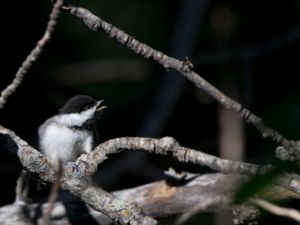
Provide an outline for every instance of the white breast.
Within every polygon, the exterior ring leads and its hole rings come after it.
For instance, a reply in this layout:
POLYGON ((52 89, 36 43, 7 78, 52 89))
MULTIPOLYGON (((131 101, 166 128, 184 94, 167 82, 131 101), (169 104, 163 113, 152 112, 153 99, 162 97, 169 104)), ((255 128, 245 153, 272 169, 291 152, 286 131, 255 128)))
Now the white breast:
POLYGON ((54 117, 44 123, 39 129, 39 138, 40 136, 39 143, 41 152, 54 162, 58 162, 58 160, 62 160, 65 163, 71 161, 75 161, 80 154, 86 152, 90 152, 92 149, 92 142, 93 138, 91 132, 84 130, 74 130, 66 126, 63 126, 56 122, 55 123, 56 118, 54 117))

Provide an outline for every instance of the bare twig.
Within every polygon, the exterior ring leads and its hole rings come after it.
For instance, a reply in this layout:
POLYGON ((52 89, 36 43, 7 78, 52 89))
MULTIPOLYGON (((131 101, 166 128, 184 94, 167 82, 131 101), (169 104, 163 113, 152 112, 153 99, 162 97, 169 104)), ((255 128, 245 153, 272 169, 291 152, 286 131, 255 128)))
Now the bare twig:
POLYGON ((287 208, 278 206, 262 199, 252 199, 251 202, 252 203, 269 212, 275 215, 280 216, 286 217, 294 220, 300 223, 300 212, 292 208, 287 208))
POLYGON ((205 91, 223 105, 225 108, 234 110, 247 122, 253 124, 265 138, 270 138, 276 142, 291 150, 291 154, 295 154, 296 159, 300 159, 300 146, 293 141, 287 139, 278 132, 267 126, 263 122, 261 118, 253 114, 239 103, 224 94, 192 70, 193 66, 189 60, 181 61, 175 58, 170 57, 161 52, 156 50, 145 44, 140 42, 120 29, 105 21, 91 13, 89 10, 80 7, 70 6, 68 11, 73 15, 82 19, 85 24, 93 31, 102 31, 112 38, 136 53, 146 58, 150 58, 162 65, 167 69, 173 69, 179 72, 198 87, 205 91))
POLYGON ((48 225, 50 220, 51 212, 54 206, 54 204, 58 196, 59 189, 60 187, 61 179, 63 174, 63 170, 62 163, 60 160, 59 162, 58 171, 55 180, 51 189, 50 195, 48 201, 47 209, 46 210, 43 214, 42 223, 44 225, 48 225))
POLYGON ((82 155, 77 161, 78 163, 85 162, 86 173, 90 175, 94 174, 97 170, 97 166, 105 160, 109 156, 107 155, 118 153, 123 150, 141 150, 157 154, 170 155, 182 162, 191 162, 202 166, 206 166, 214 170, 219 171, 225 173, 236 173, 246 175, 254 175, 258 174, 260 167, 256 165, 237 161, 233 161, 219 158, 199 151, 180 146, 178 142, 174 139, 170 137, 165 137, 160 139, 137 137, 123 137, 109 140, 97 146, 95 150, 90 153, 86 155, 82 155))
POLYGON ((54 5, 48 22, 46 30, 43 36, 37 43, 35 47, 30 53, 20 67, 17 72, 14 79, 11 84, 6 87, 1 93, 0 100, 0 109, 2 109, 6 103, 9 96, 14 93, 20 84, 21 84, 24 77, 27 73, 30 68, 36 60, 40 55, 43 50, 44 47, 50 40, 56 24, 61 8, 63 4, 63 0, 57 0, 54 5))
MULTIPOLYGON (((251 176, 262 174, 268 171, 269 166, 264 167, 249 163, 246 163, 238 161, 234 161, 223 159, 195 150, 180 146, 176 140, 170 137, 165 137, 160 139, 136 137, 122 137, 109 140, 97 146, 95 150, 88 154, 84 154, 79 157, 77 161, 78 167, 84 167, 84 173, 89 176, 93 175, 97 170, 98 165, 108 158, 108 155, 118 153, 124 150, 141 150, 157 154, 170 155, 182 162, 189 162, 203 166, 206 166, 214 170, 224 173, 233 173, 251 176)), ((273 181, 273 182, 286 188, 300 195, 300 178, 295 175, 284 174, 284 175, 273 181)))

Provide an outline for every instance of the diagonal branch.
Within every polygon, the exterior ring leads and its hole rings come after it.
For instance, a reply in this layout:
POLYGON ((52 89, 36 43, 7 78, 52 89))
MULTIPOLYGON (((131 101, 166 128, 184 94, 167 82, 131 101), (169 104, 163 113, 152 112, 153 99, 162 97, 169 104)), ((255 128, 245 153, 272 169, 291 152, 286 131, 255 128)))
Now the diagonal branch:
POLYGON ((173 69, 179 72, 197 86, 206 92, 224 106, 225 108, 234 110, 247 122, 253 124, 265 138, 269 138, 282 145, 289 150, 289 154, 294 154, 297 159, 300 159, 300 146, 295 142, 287 139, 278 132, 267 126, 263 122, 261 118, 253 114, 246 108, 245 108, 239 103, 224 94, 192 70, 193 66, 189 60, 181 61, 175 58, 170 57, 161 52, 156 50, 145 44, 140 42, 120 29, 105 21, 91 13, 89 10, 80 7, 70 6, 67 10, 73 15, 82 19, 85 24, 93 31, 102 31, 112 38, 136 53, 146 58, 150 58, 162 65, 167 69, 173 69))
POLYGON ((46 30, 43 36, 37 43, 35 47, 30 53, 20 67, 17 72, 14 79, 11 84, 6 87, 1 93, 0 100, 0 109, 2 109, 6 103, 9 96, 14 93, 19 86, 22 82, 24 77, 27 73, 30 68, 36 60, 40 55, 43 50, 44 46, 49 42, 54 31, 57 21, 59 15, 63 4, 63 0, 57 0, 53 7, 47 26, 46 30))

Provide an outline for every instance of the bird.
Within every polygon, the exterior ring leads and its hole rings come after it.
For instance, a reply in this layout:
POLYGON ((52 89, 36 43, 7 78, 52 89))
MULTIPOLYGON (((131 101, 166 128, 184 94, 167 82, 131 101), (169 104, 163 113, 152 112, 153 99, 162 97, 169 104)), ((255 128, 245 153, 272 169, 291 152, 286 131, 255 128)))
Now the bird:
POLYGON ((107 106, 102 106, 103 100, 98 101, 91 97, 86 95, 76 95, 68 100, 55 116, 53 116, 46 120, 43 124, 39 126, 38 131, 39 148, 42 153, 56 165, 58 166, 60 162, 64 164, 70 162, 74 162, 82 154, 91 152, 96 142, 96 137, 97 133, 96 128, 96 121, 101 117, 103 109, 107 108, 107 106))

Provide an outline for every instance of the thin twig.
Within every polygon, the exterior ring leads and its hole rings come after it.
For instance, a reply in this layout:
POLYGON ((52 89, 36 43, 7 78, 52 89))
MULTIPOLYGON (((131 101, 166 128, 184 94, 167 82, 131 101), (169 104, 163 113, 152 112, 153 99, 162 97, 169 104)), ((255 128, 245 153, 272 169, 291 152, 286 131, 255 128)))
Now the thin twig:
POLYGON ((1 93, 0 100, 0 109, 2 109, 6 103, 9 96, 14 93, 19 86, 22 82, 24 77, 27 73, 30 68, 36 60, 40 55, 43 50, 44 46, 49 42, 54 31, 57 20, 61 10, 61 8, 63 4, 63 0, 57 0, 54 5, 50 15, 49 21, 48 21, 46 30, 43 36, 37 43, 35 47, 26 58, 17 72, 14 79, 11 84, 6 87, 1 93))
POLYGON ((265 210, 275 215, 280 216, 286 217, 294 220, 300 223, 300 212, 292 208, 289 208, 281 207, 266 201, 262 199, 252 199, 251 202, 256 205, 265 210))
POLYGON ((51 189, 50 196, 49 196, 47 208, 43 215, 42 222, 43 225, 48 225, 49 223, 52 210, 53 210, 54 204, 58 196, 61 180, 63 174, 63 170, 62 163, 63 162, 59 161, 57 174, 56 177, 56 178, 51 189))
POLYGON ((136 53, 146 58, 150 58, 162 65, 167 69, 173 69, 179 72, 184 76, 219 102, 226 108, 236 111, 245 121, 254 125, 262 135, 264 138, 270 138, 291 151, 291 154, 295 154, 296 159, 300 159, 300 146, 293 141, 287 139, 278 132, 267 126, 263 122, 261 118, 251 113, 248 109, 243 107, 241 104, 224 94, 192 70, 193 66, 191 62, 187 59, 183 61, 168 56, 161 52, 156 50, 145 44, 140 42, 120 29, 96 16, 88 10, 80 7, 70 6, 68 11, 73 15, 82 19, 85 24, 93 31, 102 31, 112 38, 136 53))

